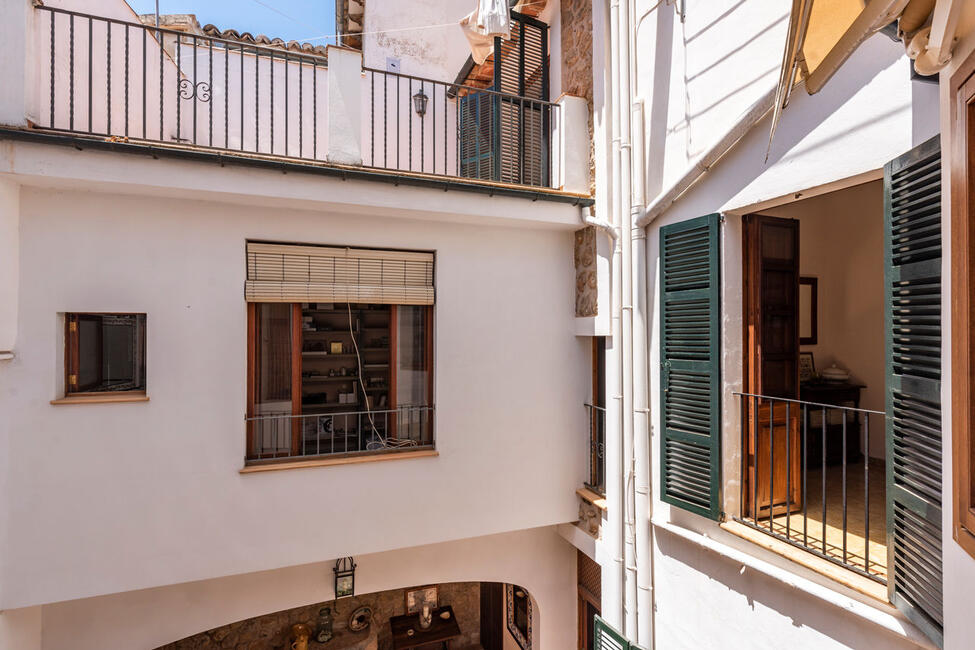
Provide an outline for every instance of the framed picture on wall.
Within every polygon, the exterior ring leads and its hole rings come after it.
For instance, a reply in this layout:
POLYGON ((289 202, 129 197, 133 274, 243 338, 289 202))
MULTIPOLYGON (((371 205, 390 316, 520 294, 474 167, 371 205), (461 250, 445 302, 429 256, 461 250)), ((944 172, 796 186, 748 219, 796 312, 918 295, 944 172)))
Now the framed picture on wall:
POLYGON ((799 345, 816 345, 818 341, 818 280, 814 277, 800 277, 798 299, 799 297, 799 345))
POLYGON ((800 352, 799 357, 799 378, 800 382, 809 381, 815 378, 815 367, 813 353, 811 352, 800 352))
POLYGON ((425 603, 430 603, 433 609, 438 608, 438 588, 435 584, 406 590, 405 595, 405 609, 407 614, 419 612, 425 603))

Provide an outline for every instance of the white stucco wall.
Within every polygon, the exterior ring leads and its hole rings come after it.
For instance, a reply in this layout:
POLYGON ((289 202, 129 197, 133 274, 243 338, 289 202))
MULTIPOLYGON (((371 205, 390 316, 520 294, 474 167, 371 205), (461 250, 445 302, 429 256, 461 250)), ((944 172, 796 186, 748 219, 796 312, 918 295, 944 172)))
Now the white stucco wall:
MULTIPOLYGON (((572 230, 498 227, 199 201, 24 187, 21 192, 19 354, 0 371, 0 406, 9 424, 8 525, 11 532, 2 558, 4 608, 82 597, 273 568, 568 521, 576 517, 574 490, 584 472, 585 423, 582 405, 588 394, 588 345, 573 335, 572 230), (435 250, 437 255, 435 357, 438 458, 243 475, 245 372, 244 242, 246 238, 435 250), (57 314, 67 311, 135 311, 148 313, 148 403, 69 406, 48 404, 58 393, 61 340, 57 314)), ((342 180, 286 176, 293 182, 342 187, 342 180)), ((410 195, 413 190, 369 183, 371 192, 410 195)), ((474 205, 492 198, 450 193, 450 201, 474 205)), ((535 210, 533 202, 489 204, 535 210)), ((231 172, 197 165, 198 174, 231 172)), ((114 157, 120 171, 128 161, 114 157)))
MULTIPOLYGON (((153 648, 220 625, 333 598, 333 560, 276 570, 53 604, 43 607, 43 644, 24 650, 102 650, 106 648, 153 648)), ((375 554, 356 555, 356 593, 362 594, 423 584, 469 581, 500 581, 523 585, 534 598, 533 626, 536 650, 562 650, 576 646, 576 598, 575 549, 549 527, 375 554)))

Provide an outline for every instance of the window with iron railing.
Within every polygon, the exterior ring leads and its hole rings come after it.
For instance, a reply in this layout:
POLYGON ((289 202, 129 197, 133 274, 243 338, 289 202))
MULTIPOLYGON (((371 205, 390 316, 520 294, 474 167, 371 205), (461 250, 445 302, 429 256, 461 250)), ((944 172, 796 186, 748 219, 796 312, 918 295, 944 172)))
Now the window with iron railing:
POLYGON ((252 243, 248 245, 248 368, 247 461, 253 463, 283 459, 404 451, 434 447, 433 366, 433 255, 428 253, 252 243))

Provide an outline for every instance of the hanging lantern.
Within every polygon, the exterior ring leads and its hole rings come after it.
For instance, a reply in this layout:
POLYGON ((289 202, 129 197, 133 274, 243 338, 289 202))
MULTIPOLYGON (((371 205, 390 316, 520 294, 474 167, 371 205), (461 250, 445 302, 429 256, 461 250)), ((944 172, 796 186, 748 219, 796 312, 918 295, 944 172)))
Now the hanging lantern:
POLYGON ((338 559, 333 570, 335 575, 335 599, 353 596, 354 592, 354 577, 356 565, 352 557, 338 559))
POLYGON ((418 115, 423 118, 426 112, 428 97, 422 89, 412 96, 415 110, 418 115))

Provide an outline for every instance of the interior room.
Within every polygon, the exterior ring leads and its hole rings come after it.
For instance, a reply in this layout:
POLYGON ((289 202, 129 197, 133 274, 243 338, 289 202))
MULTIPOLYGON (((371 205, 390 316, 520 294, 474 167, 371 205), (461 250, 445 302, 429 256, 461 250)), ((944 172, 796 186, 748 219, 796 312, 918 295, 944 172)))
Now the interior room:
POLYGON ((433 424, 430 409, 432 390, 432 310, 429 306, 356 303, 300 303, 270 302, 252 304, 251 387, 249 460, 259 460, 283 457, 345 454, 430 445, 433 441, 433 424))
POLYGON ((354 595, 259 616, 211 629, 163 646, 156 650, 207 650, 231 647, 262 648, 288 650, 405 650, 409 648, 449 648, 453 650, 529 650, 540 646, 533 637, 537 613, 532 596, 520 586, 493 582, 465 582, 422 585, 361 595, 354 595))
POLYGON ((885 457, 885 393, 883 180, 875 180, 762 211, 744 218, 745 354, 745 392, 781 400, 744 398, 746 432, 748 489, 743 495, 743 513, 762 528, 771 527, 779 536, 849 567, 882 579, 886 578, 885 457))

